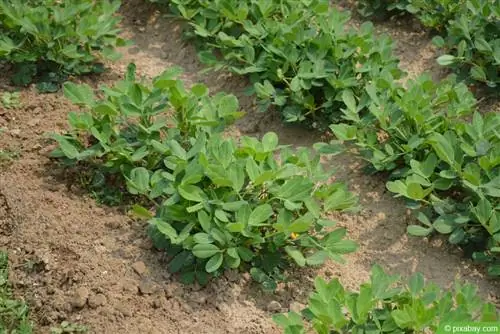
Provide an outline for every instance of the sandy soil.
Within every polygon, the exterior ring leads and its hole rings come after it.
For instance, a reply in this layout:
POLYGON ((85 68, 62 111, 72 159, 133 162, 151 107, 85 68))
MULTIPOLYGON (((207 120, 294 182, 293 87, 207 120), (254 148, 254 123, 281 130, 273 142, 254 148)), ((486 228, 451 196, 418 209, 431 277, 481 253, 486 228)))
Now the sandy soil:
MULTIPOLYGON (((341 155, 324 162, 337 171, 337 179, 347 181, 351 189, 359 194, 363 209, 359 214, 336 214, 339 225, 347 227, 350 237, 360 243, 360 251, 349 256, 347 265, 329 263, 319 270, 307 270, 295 273, 291 281, 274 294, 265 294, 250 282, 248 275, 231 272, 204 288, 182 285, 166 271, 165 256, 153 250, 145 232, 144 223, 130 219, 123 208, 111 208, 100 206, 87 195, 70 186, 46 156, 52 147, 46 137, 45 132, 62 131, 66 125, 66 114, 75 108, 60 94, 40 95, 32 88, 21 91, 21 107, 0 112, 0 125, 5 131, 0 134, 0 149, 9 148, 19 153, 19 158, 0 171, 0 247, 9 251, 12 267, 11 278, 17 295, 25 298, 30 305, 37 333, 48 333, 50 327, 64 320, 87 325, 92 333, 279 333, 270 317, 273 312, 297 307, 306 300, 316 274, 340 278, 348 287, 355 288, 368 277, 371 264, 378 263, 391 272, 407 275, 420 270, 428 279, 447 287, 456 277, 478 284, 482 295, 489 299, 499 294, 499 284, 484 277, 484 271, 461 258, 460 252, 448 246, 438 238, 431 240, 411 238, 406 235, 406 227, 412 220, 403 204, 386 191, 383 178, 362 174, 362 161, 351 155, 341 155), (282 309, 269 308, 271 301, 277 301, 282 309)), ((140 74, 150 77, 157 75, 169 66, 178 65, 185 69, 184 79, 187 83, 204 82, 214 91, 225 91, 237 95, 247 116, 234 127, 232 134, 250 134, 259 136, 268 131, 278 132, 281 143, 308 146, 321 139, 318 134, 295 127, 284 126, 274 113, 260 114, 255 111, 253 99, 242 94, 248 83, 243 79, 224 74, 200 74, 202 67, 192 46, 183 42, 180 23, 162 18, 152 5, 145 4, 143 0, 130 0, 122 7, 124 35, 134 40, 136 45, 123 50, 124 58, 102 76, 82 79, 93 86, 111 83, 122 75, 128 63, 134 61, 140 74)), ((390 23, 378 27, 392 34, 398 42, 402 66, 413 75, 431 67, 435 51, 430 47, 430 38, 413 26, 403 27, 390 23)), ((0 93, 11 89, 4 77, 0 82, 0 93)))

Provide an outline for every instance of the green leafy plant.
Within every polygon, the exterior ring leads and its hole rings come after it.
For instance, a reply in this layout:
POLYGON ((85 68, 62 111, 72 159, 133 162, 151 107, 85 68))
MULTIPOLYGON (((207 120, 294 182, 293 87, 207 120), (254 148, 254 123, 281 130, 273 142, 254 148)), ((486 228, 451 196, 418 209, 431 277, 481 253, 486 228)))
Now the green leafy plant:
MULTIPOLYGON (((451 322, 476 321, 493 322, 499 320, 496 308, 493 304, 483 302, 477 294, 477 287, 470 284, 463 284, 457 281, 452 289, 446 291, 436 285, 426 283, 423 276, 418 273, 411 276, 408 280, 402 281, 400 277, 386 274, 380 266, 375 265, 372 269, 370 282, 362 284, 358 292, 347 291, 336 278, 328 283, 318 276, 315 281, 315 290, 310 296, 308 306, 302 313, 314 331, 320 334, 341 333, 417 333, 436 332, 440 324, 451 322)), ((294 312, 290 312, 287 316, 282 314, 274 316, 275 322, 284 329, 284 333, 291 334, 306 333, 306 327, 302 316, 294 312)))
POLYGON ((364 94, 364 85, 378 76, 383 68, 397 78, 403 76, 398 67, 398 61, 393 55, 392 41, 386 36, 376 37, 371 23, 364 23, 359 30, 348 28, 349 14, 330 7, 327 0, 284 1, 276 2, 264 0, 219 0, 213 1, 173 0, 171 4, 172 10, 187 20, 192 27, 191 34, 200 40, 200 59, 214 69, 224 68, 241 75, 248 75, 254 85, 251 91, 257 94, 263 111, 273 106, 281 110, 285 120, 289 122, 307 122, 314 127, 320 128, 339 119, 338 109, 345 107, 340 95, 350 90, 356 96, 364 94))
POLYGON ((20 93, 18 92, 5 92, 1 95, 0 100, 0 102, 4 108, 9 109, 16 108, 20 106, 20 93))
POLYGON ((358 10, 362 16, 369 17, 380 18, 384 19, 388 16, 407 12, 416 16, 424 26, 434 29, 438 31, 442 31, 448 26, 448 21, 454 19, 458 12, 459 12, 465 7, 465 0, 377 0, 362 0, 358 2, 358 10))
POLYGON ((220 94, 210 97, 206 86, 194 84, 189 93, 175 77, 180 73, 178 69, 169 69, 153 80, 153 87, 138 83, 135 77, 135 67, 131 65, 125 80, 112 88, 102 87, 103 99, 97 101, 89 86, 65 83, 65 94, 75 103, 84 107, 86 112, 69 114, 70 131, 64 135, 53 135, 59 146, 52 154, 70 165, 89 164, 102 181, 113 178, 132 195, 140 197, 146 207, 135 205, 134 212, 139 216, 150 219, 150 233, 157 247, 164 249, 173 257, 168 268, 173 272, 181 272, 184 281, 207 282, 208 274, 216 274, 226 268, 252 267, 252 276, 269 288, 275 286, 274 281, 289 264, 293 262, 300 266, 320 264, 328 258, 341 261, 341 254, 354 251, 357 245, 344 239, 345 229, 329 230, 335 224, 324 216, 325 211, 353 209, 357 199, 341 184, 325 182, 331 175, 322 171, 318 156, 303 148, 295 152, 278 145, 278 137, 273 133, 266 134, 261 141, 251 137, 242 137, 239 142, 220 136, 226 125, 239 116, 237 99, 230 95, 220 94))
POLYGON ((405 9, 416 16, 424 26, 432 28, 438 31, 443 31, 448 26, 448 22, 456 17, 456 16, 465 6, 466 0, 409 0, 409 3, 405 9))
POLYGON ((68 118, 72 130, 66 135, 53 135, 59 144, 59 148, 53 152, 53 156, 62 158, 66 164, 77 164, 88 166, 91 170, 90 185, 95 189, 110 186, 109 182, 116 184, 124 184, 123 175, 128 175, 134 167, 143 167, 153 171, 163 168, 164 149, 170 139, 178 137, 184 146, 193 136, 223 130, 224 126, 242 115, 237 109, 238 103, 234 96, 219 94, 213 97, 208 97, 208 89, 203 85, 195 85, 189 92, 185 89, 181 81, 173 79, 183 71, 179 68, 171 68, 153 80, 153 88, 137 81, 135 73, 135 65, 130 64, 125 79, 111 88, 103 86, 101 91, 105 98, 97 100, 92 89, 87 85, 76 85, 70 82, 64 85, 65 96, 86 110, 82 112, 70 112, 68 118))
POLYGON ((86 333, 88 332, 88 328, 86 326, 78 324, 67 322, 69 321, 63 321, 60 325, 56 327, 52 327, 50 333, 53 334, 75 333, 86 333))
POLYGON ((358 3, 358 11, 362 16, 367 17, 371 17, 380 19, 384 19, 391 15, 398 14, 403 12, 407 10, 407 7, 411 0, 359 0, 358 3))
POLYGON ((117 36, 119 32, 118 25, 120 19, 116 14, 121 2, 113 0, 94 1, 90 0, 71 0, 67 1, 47 0, 12 1, 8 0, 0 0, 0 59, 15 64, 17 69, 12 81, 17 85, 26 85, 32 82, 36 78, 39 83, 38 88, 44 91, 53 91, 58 89, 58 85, 69 76, 102 71, 103 67, 100 63, 103 59, 116 60, 120 55, 115 51, 115 47, 127 45, 125 41, 117 36))
POLYGON ((7 253, 2 251, 0 254, 0 333, 25 334, 31 334, 33 330, 32 325, 28 318, 28 308, 24 302, 12 298, 12 294, 8 280, 8 258, 7 253))
MULTIPOLYGON (((332 125, 331 128, 337 138, 343 141, 355 141, 360 153, 376 171, 391 171, 387 188, 396 195, 407 199, 409 208, 417 210, 417 217, 422 225, 408 226, 408 233, 419 236, 427 236, 436 231, 448 235, 450 243, 462 246, 467 254, 490 264, 489 273, 496 276, 500 274, 497 255, 500 236, 499 212, 500 182, 500 116, 495 113, 482 115, 474 111, 475 100, 463 82, 457 85, 452 77, 436 84, 426 75, 408 83, 406 90, 388 77, 366 87, 371 97, 369 108, 370 114, 349 125, 345 124, 332 125)), ((351 110, 344 110, 345 118, 355 121, 356 104, 354 99, 351 110)))
MULTIPOLYGON (((352 209, 357 199, 340 184, 324 184, 330 174, 322 171, 318 156, 311 156, 308 149, 301 149, 294 154, 291 150, 279 148, 277 135, 268 132, 261 141, 251 137, 242 137, 238 146, 234 140, 212 137, 199 154, 190 159, 183 152, 167 158, 169 178, 170 196, 158 209, 155 217, 150 220, 153 233, 168 241, 166 247, 171 255, 174 250, 178 251, 169 266, 173 272, 182 271, 186 280, 196 277, 204 281, 205 272, 216 273, 226 268, 251 267, 252 276, 270 289, 275 288, 274 279, 293 262, 299 266, 322 264, 326 259, 342 261, 340 255, 356 250, 355 243, 343 239, 346 233, 344 228, 329 230, 336 224, 323 216, 326 211, 352 209)), ((136 170, 137 182, 146 185, 145 191, 149 191, 148 181, 154 180, 155 175, 146 174, 144 170, 136 170)))
POLYGON ((449 23, 447 29, 447 34, 444 38, 438 37, 433 40, 435 44, 445 49, 447 54, 440 56, 437 61, 440 65, 452 67, 463 79, 467 79, 471 78, 476 81, 484 83, 491 87, 496 87, 500 80, 500 8, 497 1, 491 0, 469 0, 449 23))
POLYGON ((370 96, 369 109, 370 113, 361 118, 359 114, 358 100, 349 95, 342 96, 350 108, 343 110, 343 118, 351 124, 332 125, 331 129, 338 139, 345 141, 354 140, 359 147, 361 156, 368 161, 378 171, 400 171, 408 166, 412 159, 421 159, 425 153, 426 138, 433 133, 443 133, 458 123, 465 117, 472 115, 476 101, 465 85, 461 83, 457 84, 452 76, 438 83, 433 82, 429 75, 425 74, 413 80, 409 80, 405 87, 394 81, 390 74, 386 73, 379 80, 367 86, 366 90, 370 96))

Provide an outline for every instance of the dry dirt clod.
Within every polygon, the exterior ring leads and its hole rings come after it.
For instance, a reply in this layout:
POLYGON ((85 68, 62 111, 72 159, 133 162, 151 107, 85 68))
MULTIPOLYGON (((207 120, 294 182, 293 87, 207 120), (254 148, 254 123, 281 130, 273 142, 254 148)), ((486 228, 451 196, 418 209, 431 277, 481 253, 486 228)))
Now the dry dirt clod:
POLYGON ((198 304, 205 304, 207 300, 206 296, 199 292, 193 292, 195 293, 190 293, 188 297, 191 302, 198 304))
POLYGON ((106 296, 103 294, 95 294, 97 295, 93 295, 88 298, 88 303, 91 308, 96 308, 100 306, 102 306, 106 304, 107 300, 106 296))
POLYGON ((166 306, 167 302, 167 299, 163 296, 159 296, 153 301, 152 306, 156 309, 158 309, 166 306))
POLYGON ((305 307, 305 305, 295 301, 290 304, 289 310, 293 312, 300 313, 305 307))
POLYGON ((150 280, 144 279, 140 281, 139 286, 139 290, 141 293, 142 294, 152 294, 158 290, 158 288, 156 284, 150 280))
POLYGON ((138 275, 142 276, 147 272, 147 268, 143 261, 139 261, 132 264, 132 268, 138 275))
POLYGON ((165 293, 168 298, 177 297, 179 297, 183 295, 184 291, 183 287, 177 283, 176 282, 172 282, 166 286, 165 289, 165 293))
POLYGON ((126 279, 122 279, 120 282, 121 288, 122 286, 123 291, 128 292, 137 293, 137 285, 135 281, 126 279))
POLYGON ((280 311, 282 307, 280 303, 276 301, 271 301, 267 306, 267 310, 270 312, 278 312, 280 311))
POLYGON ((236 270, 227 270, 225 273, 225 277, 231 282, 237 282, 241 277, 238 271, 236 270))
POLYGON ((122 314, 127 317, 130 317, 132 315, 132 311, 125 305, 121 305, 121 304, 116 307, 116 310, 122 314))
POLYGON ((83 308, 85 305, 89 296, 89 291, 86 287, 81 287, 76 289, 72 298, 70 302, 73 308, 76 309, 83 308))
POLYGON ((19 129, 14 129, 10 131, 10 133, 11 135, 19 138, 20 136, 21 138, 21 130, 19 129))
POLYGON ((32 119, 27 123, 30 127, 34 127, 39 125, 40 123, 40 119, 38 118, 33 118, 35 119, 32 119))

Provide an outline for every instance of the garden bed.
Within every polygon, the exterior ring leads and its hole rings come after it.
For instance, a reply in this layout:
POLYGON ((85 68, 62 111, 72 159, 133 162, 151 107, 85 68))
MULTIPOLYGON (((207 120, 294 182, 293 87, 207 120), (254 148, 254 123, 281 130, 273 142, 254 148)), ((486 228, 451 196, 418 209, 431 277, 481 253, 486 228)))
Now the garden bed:
MULTIPOLYGON (((363 174, 363 161, 345 153, 325 161, 328 167, 336 169, 336 178, 347 182, 350 189, 360 196, 361 211, 356 214, 339 214, 334 217, 348 232, 348 236, 360 244, 360 251, 347 256, 348 265, 328 263, 319 270, 308 269, 293 273, 290 284, 280 286, 276 294, 265 294, 246 274, 227 272, 224 277, 209 283, 207 287, 185 286, 166 270, 166 257, 154 249, 145 232, 145 223, 131 218, 124 208, 100 205, 77 187, 78 181, 63 173, 48 157, 48 152, 55 146, 47 139, 46 132, 62 132, 66 126, 67 113, 76 108, 61 93, 41 95, 32 88, 21 90, 20 104, 10 110, 0 106, 1 148, 18 154, 0 176, 0 246, 8 251, 11 263, 11 279, 17 296, 24 298, 30 306, 36 333, 45 333, 63 321, 85 325, 91 333, 279 333, 270 316, 274 313, 298 308, 305 303, 317 273, 329 278, 338 277, 347 287, 355 289, 368 278, 372 263, 378 263, 391 273, 407 275, 419 270, 427 279, 446 287, 457 277, 477 284, 483 297, 493 299, 500 294, 498 282, 489 280, 481 269, 462 257, 460 252, 438 237, 429 240, 409 237, 405 229, 413 220, 403 203, 386 190, 384 178, 363 174)), ((161 73, 167 66, 178 65, 184 68, 183 79, 187 85, 203 81, 213 92, 222 91, 235 94, 247 115, 229 130, 232 135, 251 134, 259 137, 267 131, 276 131, 282 144, 309 146, 320 139, 319 135, 301 128, 282 125, 279 115, 258 113, 253 99, 242 94, 248 83, 240 77, 217 73, 202 74, 203 65, 198 62, 194 47, 182 41, 182 23, 162 17, 154 6, 141 0, 131 0, 124 3, 122 8, 124 37, 132 39, 136 44, 123 49, 124 58, 110 65, 110 71, 100 76, 84 77, 82 81, 96 88, 102 84, 111 84, 123 76, 129 62, 135 62, 139 74, 151 78, 161 73)), ((389 32, 397 42, 402 65, 412 76, 430 69, 437 78, 441 74, 434 63, 435 53, 429 38, 416 23, 401 27, 392 22, 381 25, 377 29, 389 32)), ((6 76, 0 79, 0 93, 11 90, 6 76)))

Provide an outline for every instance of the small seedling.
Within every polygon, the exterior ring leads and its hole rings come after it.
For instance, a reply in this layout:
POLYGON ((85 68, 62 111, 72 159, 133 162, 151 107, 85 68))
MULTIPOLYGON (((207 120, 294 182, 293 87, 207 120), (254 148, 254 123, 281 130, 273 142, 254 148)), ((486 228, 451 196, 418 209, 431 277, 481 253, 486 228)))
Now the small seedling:
POLYGON ((50 333, 53 334, 66 334, 83 333, 87 333, 88 331, 88 327, 86 326, 74 323, 71 323, 67 321, 63 321, 59 326, 50 328, 50 333))
POLYGON ((12 294, 8 280, 8 260, 7 253, 1 251, 0 254, 0 333, 8 333, 31 334, 33 329, 31 323, 28 318, 28 306, 23 302, 12 298, 12 294))
POLYGON ((21 103, 20 102, 20 93, 18 92, 5 92, 0 96, 0 101, 3 107, 7 109, 11 109, 20 107, 21 103))

